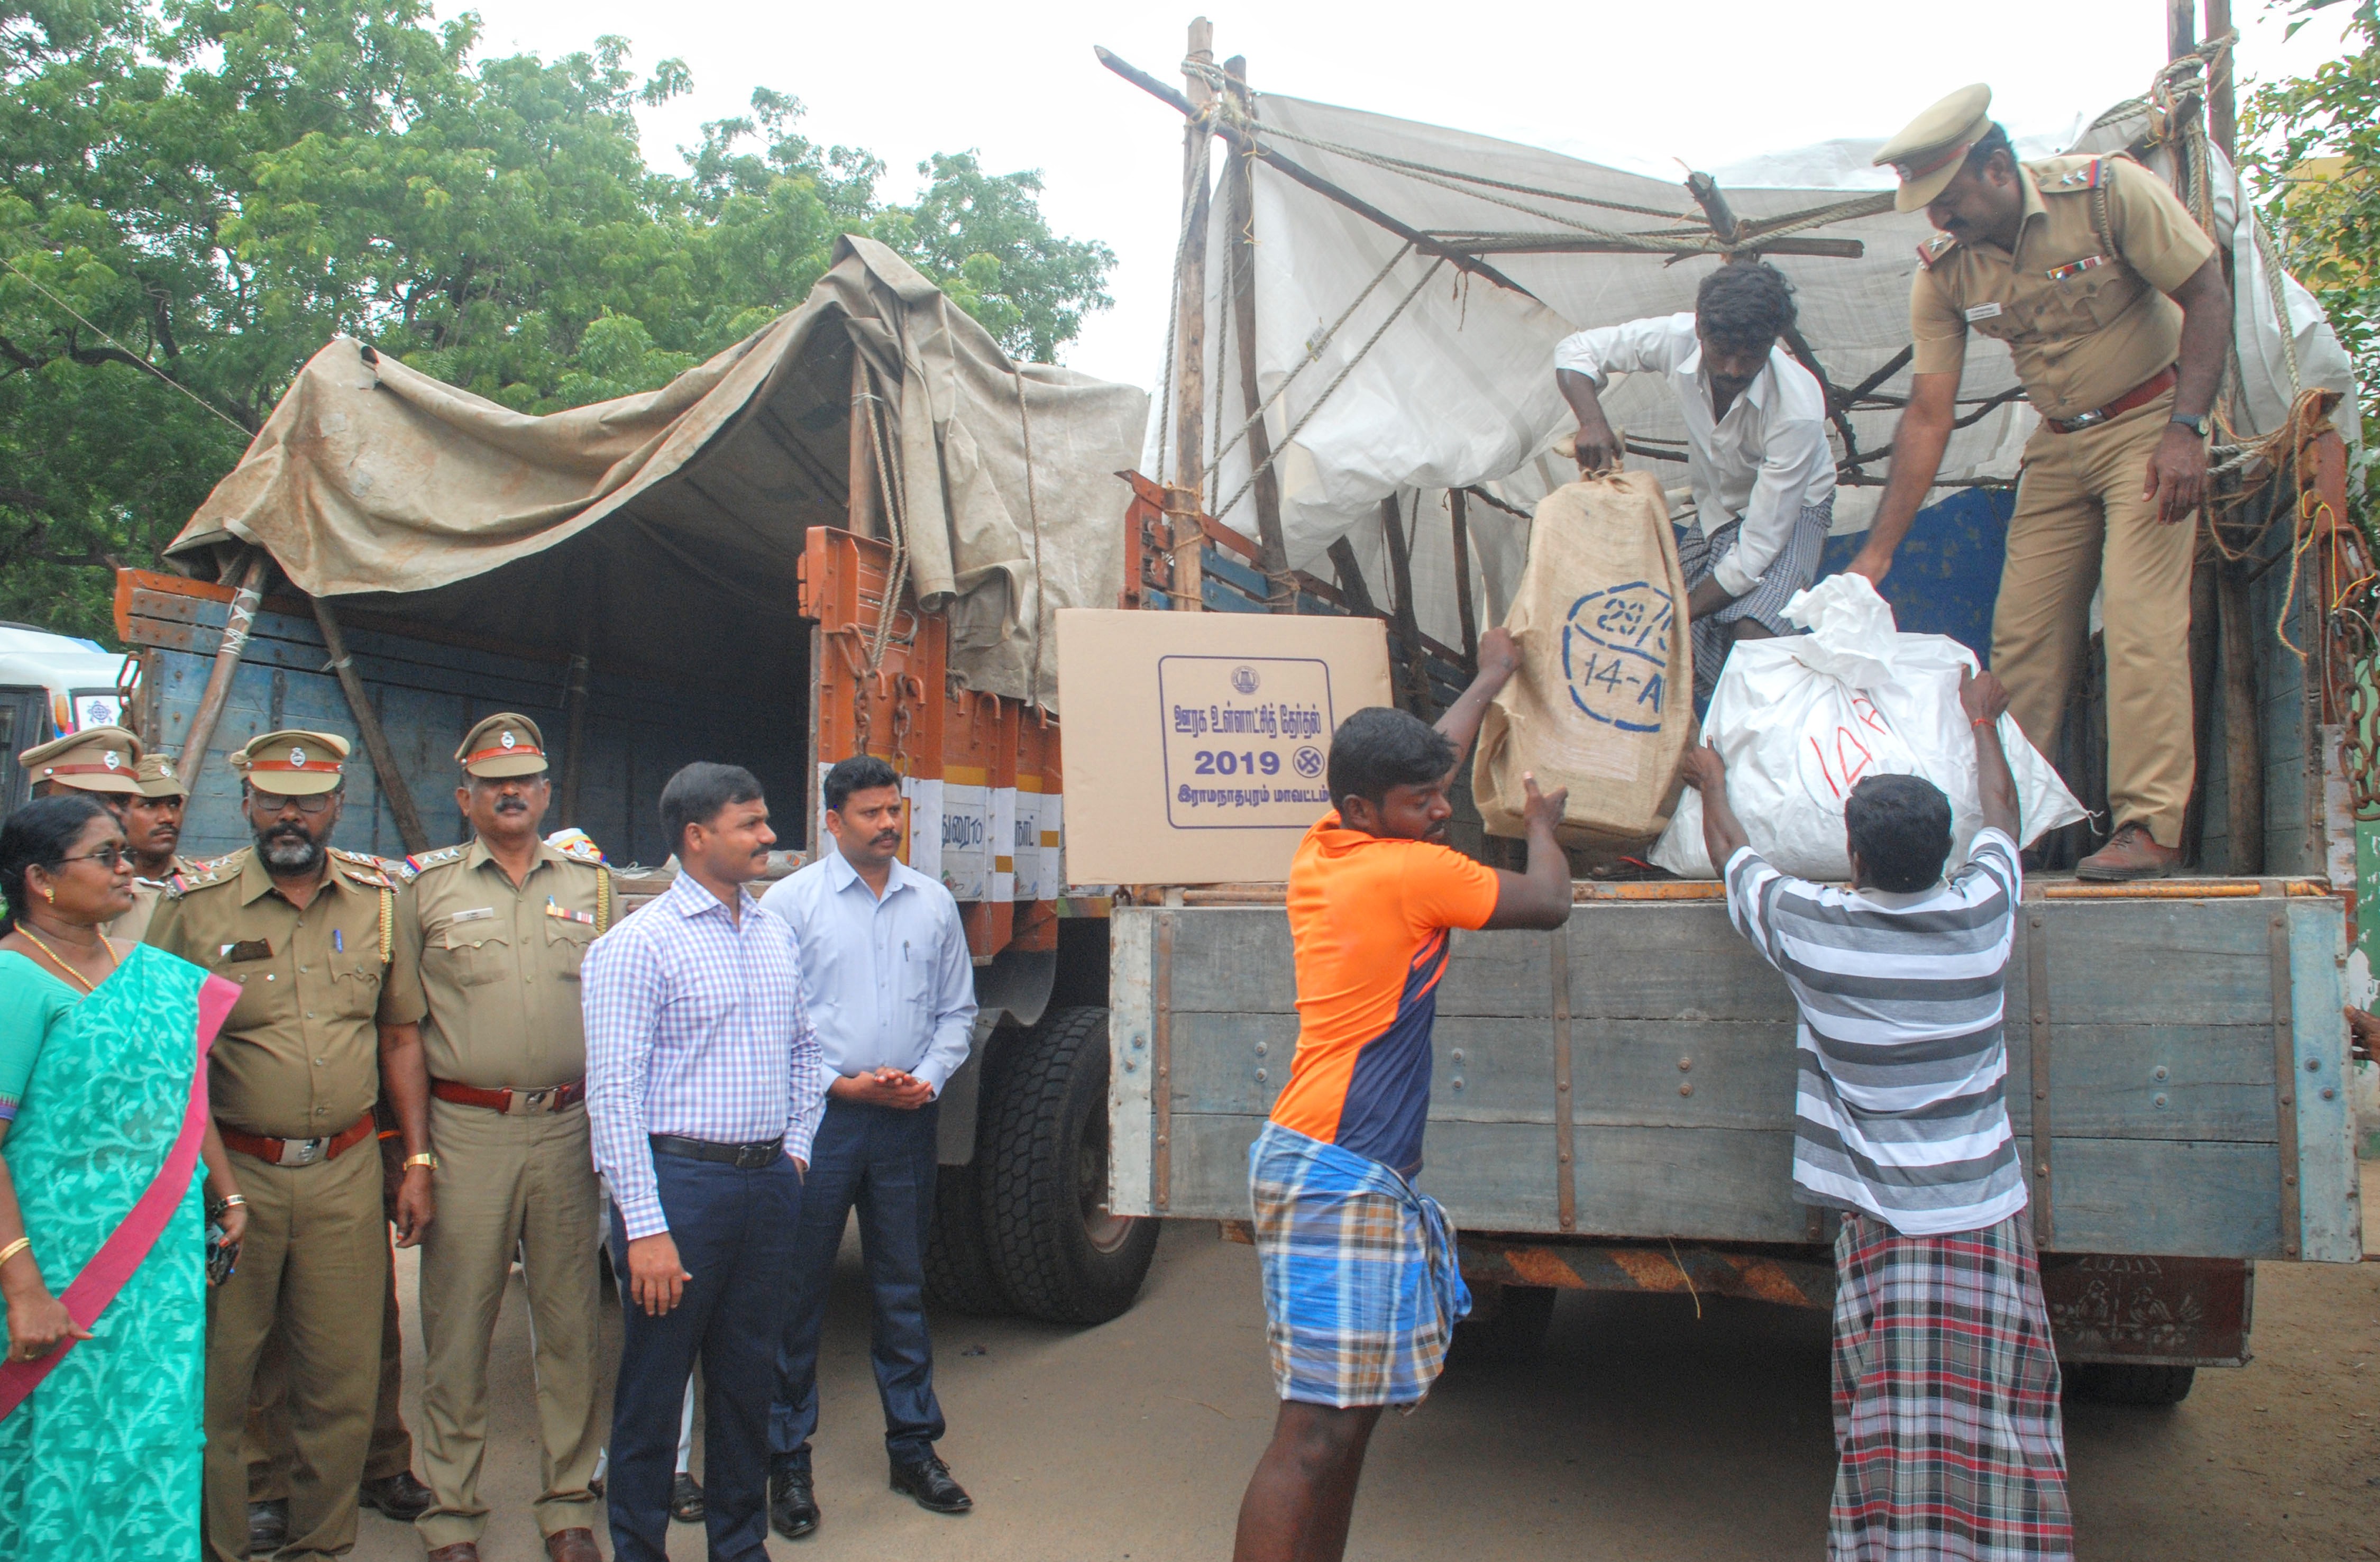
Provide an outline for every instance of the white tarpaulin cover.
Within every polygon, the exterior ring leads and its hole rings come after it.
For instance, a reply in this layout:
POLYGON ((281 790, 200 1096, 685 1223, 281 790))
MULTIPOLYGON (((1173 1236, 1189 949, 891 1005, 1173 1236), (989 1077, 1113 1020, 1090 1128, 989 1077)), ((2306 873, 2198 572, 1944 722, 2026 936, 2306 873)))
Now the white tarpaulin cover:
MULTIPOLYGON (((1324 549, 1347 536, 1377 597, 1385 576, 1380 502, 1395 496, 1411 536, 1415 603, 1423 631, 1450 643, 1458 639, 1445 491, 1477 483, 1521 511, 1576 474, 1567 450, 1573 421, 1553 382, 1553 347, 1571 330, 1690 309, 1697 284, 1720 260, 1625 253, 1489 253, 1481 257, 1534 298, 1411 251, 1396 235, 1257 161, 1252 163, 1256 360, 1261 397, 1290 383, 1266 417, 1277 461, 1289 564, 1328 577, 1324 549)), ((1391 216, 1430 234, 1563 234, 1562 221, 1633 234, 1688 235, 1705 226, 1702 211, 1682 186, 1491 138, 1300 99, 1258 93, 1253 111, 1270 146, 1391 216), (1435 169, 1494 178, 1501 189, 1449 179, 1435 169)), ((1836 386, 1857 385, 1909 345, 1908 295, 1927 219, 1887 211, 1808 230, 1808 237, 1863 240, 1862 257, 1773 256, 1797 288, 1801 331, 1836 386)), ((1763 174, 1799 173, 1801 188, 1723 188, 1737 217, 1753 222, 1828 206, 1876 180, 1859 141, 1764 160, 1763 174)), ((1228 299, 1230 228, 1220 206, 1208 232, 1206 466, 1245 421, 1228 299)), ((2034 414, 2021 398, 1993 408, 1952 436, 1941 479, 2013 478, 2034 414)), ((1474 501, 1468 506, 1481 622, 1500 620, 1526 555, 1526 520, 1474 501)), ((1679 442, 1684 430, 1657 377, 1621 377, 1603 397, 1615 423, 1634 440, 1679 442)), ((1245 443, 1223 451, 1206 494, 1222 520, 1251 538, 1258 533, 1245 443)), ((2289 398, 2272 384, 2278 331, 2242 328, 2253 426, 2274 427, 2289 398)), ((1972 337, 1959 397, 1966 414, 2017 385, 2005 344, 1972 337)), ((2316 311, 2300 321, 2300 370, 2306 384, 2345 384, 2344 362, 2316 311)), ((1897 408, 1854 410, 1849 420, 1863 455, 1888 446, 1897 408)), ((1836 531, 1864 530, 1881 489, 1849 485, 1838 494, 1836 531)), ((1151 421, 1140 470, 1172 480, 1172 417, 1151 421)), ((1683 465, 1631 458, 1683 498, 1683 465)), ((2270 293, 2252 281, 2239 289, 2243 319, 2270 293)), ((1906 396, 1905 366, 1874 387, 1881 397, 1906 396)))
POLYGON ((525 644, 589 642, 599 665, 735 665, 751 656, 753 616, 790 621, 806 527, 846 524, 853 352, 866 355, 890 411, 891 457, 906 512, 910 580, 921 603, 949 615, 952 669, 968 688, 1055 705, 1054 611, 1112 604, 1121 579, 1126 468, 1142 436, 1146 393, 1056 367, 1013 364, 981 326, 884 245, 849 236, 837 241, 835 263, 802 306, 659 390, 540 417, 513 411, 339 339, 311 359, 249 448, 167 550, 181 565, 212 575, 206 556, 236 543, 261 543, 298 587, 320 597, 399 598, 407 617, 525 644))

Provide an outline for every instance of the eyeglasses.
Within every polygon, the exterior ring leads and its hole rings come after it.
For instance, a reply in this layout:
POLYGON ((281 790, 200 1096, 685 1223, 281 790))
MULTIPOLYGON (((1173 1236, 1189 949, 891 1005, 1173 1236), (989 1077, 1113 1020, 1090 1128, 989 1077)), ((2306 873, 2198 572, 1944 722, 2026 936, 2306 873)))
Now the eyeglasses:
POLYGON ((85 860, 98 862, 112 873, 126 862, 129 855, 121 846, 111 846, 91 853, 61 858, 59 861, 61 866, 67 863, 85 860))
POLYGON ((258 805, 267 813, 275 814, 293 805, 300 813, 310 816, 320 814, 327 810, 336 793, 325 793, 299 796, 290 796, 260 792, 252 794, 258 805))

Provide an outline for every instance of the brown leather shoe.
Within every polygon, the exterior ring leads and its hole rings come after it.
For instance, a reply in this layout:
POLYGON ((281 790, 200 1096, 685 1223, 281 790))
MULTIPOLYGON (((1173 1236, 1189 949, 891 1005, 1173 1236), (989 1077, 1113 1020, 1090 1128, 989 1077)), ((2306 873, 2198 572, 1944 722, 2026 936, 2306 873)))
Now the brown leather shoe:
POLYGON ((427 1562, 480 1562, 480 1554, 475 1542, 465 1541, 431 1550, 428 1554, 427 1562))
POLYGON ((602 1562, 589 1528, 569 1528, 545 1536, 545 1544, 550 1562, 602 1562))
POLYGON ((2079 862, 2074 871, 2078 879, 2099 882, 2123 882, 2169 876, 2181 862, 2180 850, 2157 845, 2144 825, 2135 822, 2120 824, 2106 846, 2079 862))

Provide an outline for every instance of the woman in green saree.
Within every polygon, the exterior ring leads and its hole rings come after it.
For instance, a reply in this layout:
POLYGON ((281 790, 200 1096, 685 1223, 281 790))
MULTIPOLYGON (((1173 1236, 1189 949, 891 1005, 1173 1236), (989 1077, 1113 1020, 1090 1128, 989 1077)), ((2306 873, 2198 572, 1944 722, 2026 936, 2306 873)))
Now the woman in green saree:
POLYGON ((112 946, 99 926, 129 908, 131 871, 115 818, 86 794, 34 801, 0 824, 0 1295, 6 1306, 7 1353, 0 1365, 0 1562, 187 1562, 199 1556, 208 1214, 235 1249, 246 1214, 207 1109, 205 1055, 238 989, 153 947, 112 946), (202 1149, 207 1168, 204 1193, 195 1174, 202 1149))

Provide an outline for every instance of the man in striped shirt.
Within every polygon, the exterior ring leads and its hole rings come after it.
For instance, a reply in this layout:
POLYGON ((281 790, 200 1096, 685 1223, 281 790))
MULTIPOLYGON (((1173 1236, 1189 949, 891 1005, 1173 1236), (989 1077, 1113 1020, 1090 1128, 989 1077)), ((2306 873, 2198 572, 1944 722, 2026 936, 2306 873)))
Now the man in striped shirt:
POLYGON ((1706 846, 1724 872, 1732 921, 1785 979, 1799 1008, 1795 1199, 1840 1211, 1832 1388, 1840 1466, 1828 1522, 1832 1562, 1920 1558, 1976 1562, 2072 1556, 2057 1362, 2025 1210, 2027 1195, 2005 1104, 2004 981, 2022 891, 2016 791, 2000 739, 2007 691, 1989 672, 1962 676, 1959 696, 1974 737, 1983 819, 1965 865, 1945 879, 1952 812, 1941 791, 1919 776, 1871 775, 1846 799, 1850 885, 1818 885, 1781 874, 1755 851, 1726 798, 1724 763, 1710 747, 1688 753, 1684 778, 1702 792, 1706 846))
POLYGON ((820 1053, 804 1002, 797 935, 743 887, 760 875, 775 838, 759 783, 741 767, 697 763, 680 771, 663 787, 659 808, 681 870, 666 893, 590 945, 583 964, 588 1112, 593 1157, 613 1198, 611 1251, 626 1304, 611 1441, 608 1505, 615 1562, 665 1562, 681 1397, 698 1354, 705 1379, 708 1556, 715 1562, 766 1562, 769 1402, 791 1293, 803 1185, 824 1092, 820 1053))

